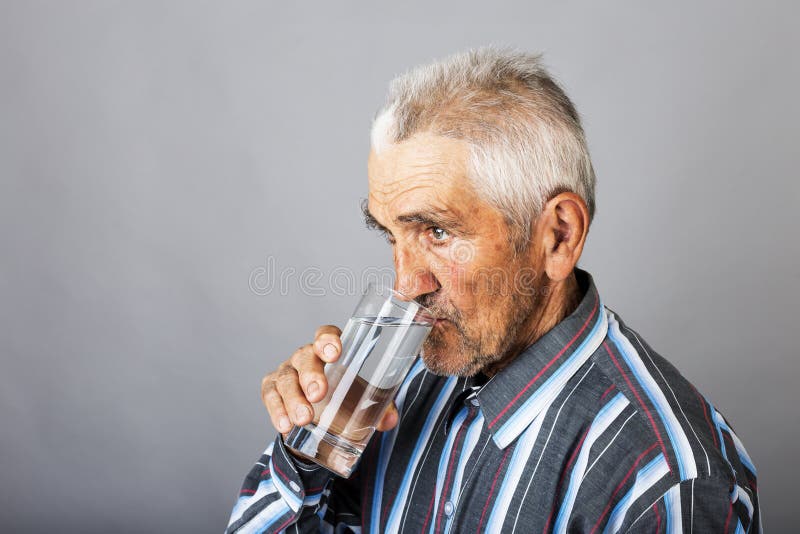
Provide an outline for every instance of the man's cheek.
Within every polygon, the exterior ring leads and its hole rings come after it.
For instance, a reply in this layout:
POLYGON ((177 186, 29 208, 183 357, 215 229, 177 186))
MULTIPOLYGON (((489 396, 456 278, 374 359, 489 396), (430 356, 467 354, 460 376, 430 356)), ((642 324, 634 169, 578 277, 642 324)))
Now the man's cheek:
POLYGON ((470 266, 474 264, 476 248, 470 241, 458 240, 452 245, 437 251, 437 256, 435 264, 441 274, 441 278, 446 280, 440 283, 445 287, 453 294, 463 295, 469 290, 473 284, 469 276, 470 270, 470 266))
POLYGON ((434 272, 434 276, 438 279, 444 294, 455 296, 463 295, 468 286, 467 281, 467 274, 464 267, 456 264, 439 264, 434 272))
POLYGON ((513 278, 513 289, 515 293, 526 296, 534 296, 539 288, 540 281, 537 278, 537 272, 532 267, 523 267, 516 272, 513 278))
POLYGON ((450 282, 451 290, 451 294, 455 294, 460 296, 464 295, 467 288, 467 279, 465 267, 458 264, 452 264, 448 266, 448 275, 450 282))

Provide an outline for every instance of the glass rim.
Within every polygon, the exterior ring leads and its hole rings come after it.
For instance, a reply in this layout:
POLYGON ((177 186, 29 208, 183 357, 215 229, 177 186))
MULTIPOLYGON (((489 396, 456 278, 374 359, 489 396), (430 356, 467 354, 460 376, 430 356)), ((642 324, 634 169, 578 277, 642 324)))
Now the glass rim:
POLYGON ((428 308, 402 292, 395 289, 384 284, 372 281, 368 283, 367 288, 371 286, 375 287, 378 290, 388 290, 392 296, 398 296, 402 298, 398 299, 401 302, 415 305, 426 315, 430 318, 431 322, 434 322, 437 318, 435 314, 428 308))

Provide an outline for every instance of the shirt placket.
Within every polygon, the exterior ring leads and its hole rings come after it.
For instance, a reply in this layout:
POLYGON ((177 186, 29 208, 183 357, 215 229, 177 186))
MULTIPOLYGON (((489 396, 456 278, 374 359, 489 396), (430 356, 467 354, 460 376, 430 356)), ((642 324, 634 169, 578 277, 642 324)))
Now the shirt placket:
MULTIPOLYGON (((477 416, 479 411, 477 397, 465 401, 467 406, 461 409, 467 411, 466 416, 459 427, 450 430, 456 432, 451 450, 448 459, 445 477, 431 531, 435 533, 449 532, 458 506, 457 497, 460 493, 461 488, 455 486, 459 464, 463 457, 466 436, 471 425, 477 416)), ((463 478, 459 485, 463 484, 463 478)))

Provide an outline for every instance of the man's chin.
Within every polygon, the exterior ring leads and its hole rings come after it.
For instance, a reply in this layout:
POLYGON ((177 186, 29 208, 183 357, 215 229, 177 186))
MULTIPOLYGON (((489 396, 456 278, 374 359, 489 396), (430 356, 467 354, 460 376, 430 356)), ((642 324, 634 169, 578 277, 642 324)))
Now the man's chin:
POLYGON ((448 350, 443 347, 437 347, 434 349, 429 349, 424 346, 422 352, 422 360, 428 371, 439 376, 471 376, 477 373, 481 369, 474 369, 475 365, 474 362, 467 360, 461 352, 455 348, 448 350))
POLYGON ((429 356, 423 353, 423 362, 427 370, 431 373, 440 376, 451 376, 455 375, 453 367, 450 366, 438 359, 429 356))
POLYGON ((470 349, 470 345, 464 336, 462 330, 449 320, 443 320, 435 325, 422 346, 422 360, 429 372, 441 376, 472 376, 480 370, 481 365, 476 364, 478 357, 477 353, 470 349))

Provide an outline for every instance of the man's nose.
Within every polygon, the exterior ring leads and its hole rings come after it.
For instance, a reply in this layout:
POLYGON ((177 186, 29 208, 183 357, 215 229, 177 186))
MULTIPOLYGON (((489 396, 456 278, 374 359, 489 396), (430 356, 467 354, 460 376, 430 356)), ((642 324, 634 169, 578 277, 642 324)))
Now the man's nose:
POLYGON ((416 251, 405 248, 396 247, 394 257, 396 277, 394 288, 395 290, 412 299, 424 294, 430 293, 439 289, 440 285, 430 268, 430 266, 423 256, 416 251))

